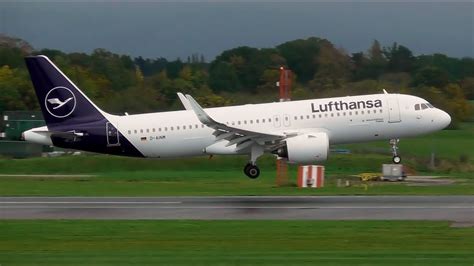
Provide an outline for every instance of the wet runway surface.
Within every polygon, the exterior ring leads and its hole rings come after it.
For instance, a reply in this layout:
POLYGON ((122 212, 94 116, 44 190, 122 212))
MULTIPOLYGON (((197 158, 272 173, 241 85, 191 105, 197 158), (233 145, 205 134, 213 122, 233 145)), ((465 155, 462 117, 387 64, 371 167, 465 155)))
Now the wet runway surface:
POLYGON ((240 220, 255 219, 266 219, 289 220, 293 219, 312 220, 444 220, 465 223, 474 223, 474 196, 318 196, 308 197, 304 196, 262 197, 253 197, 0 197, 0 219, 223 219, 236 219, 240 220))

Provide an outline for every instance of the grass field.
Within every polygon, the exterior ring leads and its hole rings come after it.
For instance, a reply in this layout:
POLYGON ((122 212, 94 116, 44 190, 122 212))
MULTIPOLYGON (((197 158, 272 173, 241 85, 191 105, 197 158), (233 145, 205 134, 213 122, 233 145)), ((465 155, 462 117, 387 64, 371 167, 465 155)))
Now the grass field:
MULTIPOLYGON (((431 134, 414 138, 402 139, 400 143, 400 151, 403 156, 408 156, 425 158, 429 158, 433 151, 437 157, 444 159, 458 160, 460 157, 465 156, 474 162, 474 123, 463 123, 460 130, 444 130, 431 134)), ((341 147, 349 148, 355 152, 364 153, 383 153, 388 154, 389 149, 388 142, 384 141, 376 142, 360 144, 341 145, 341 147)))
POLYGON ((447 222, 377 221, 125 221, 47 221, 0 221, 0 265, 9 265, 173 265, 319 265, 472 265, 474 261, 474 228, 450 228, 447 222))
POLYGON ((462 180, 455 185, 414 187, 395 183, 374 183, 364 184, 351 175, 363 172, 380 172, 379 166, 388 159, 385 155, 335 155, 326 165, 327 176, 325 188, 315 190, 300 189, 296 187, 296 170, 293 166, 290 171, 291 177, 289 186, 276 187, 274 161, 273 157, 266 157, 261 160, 262 174, 257 180, 248 179, 242 172, 241 167, 246 162, 246 157, 221 157, 210 160, 201 158, 181 160, 162 161, 104 156, 90 156, 47 158, 39 158, 24 160, 0 160, 0 169, 9 174, 94 174, 89 177, 26 177, 4 176, 0 177, 0 196, 31 196, 35 195, 52 196, 160 196, 183 195, 355 195, 405 194, 450 195, 474 194, 474 178, 468 178, 470 173, 454 174, 455 178, 462 180), (352 181, 351 187, 337 187, 337 179, 352 181))

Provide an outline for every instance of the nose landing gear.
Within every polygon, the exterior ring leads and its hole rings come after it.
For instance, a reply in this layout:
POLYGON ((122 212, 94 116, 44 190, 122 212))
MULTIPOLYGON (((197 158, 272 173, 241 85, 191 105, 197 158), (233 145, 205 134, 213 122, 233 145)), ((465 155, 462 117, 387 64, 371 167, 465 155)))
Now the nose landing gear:
POLYGON ((400 164, 402 159, 401 158, 398 153, 399 147, 398 148, 399 139, 391 139, 389 143, 390 143, 392 151, 393 159, 392 157, 392 162, 396 164, 400 164))

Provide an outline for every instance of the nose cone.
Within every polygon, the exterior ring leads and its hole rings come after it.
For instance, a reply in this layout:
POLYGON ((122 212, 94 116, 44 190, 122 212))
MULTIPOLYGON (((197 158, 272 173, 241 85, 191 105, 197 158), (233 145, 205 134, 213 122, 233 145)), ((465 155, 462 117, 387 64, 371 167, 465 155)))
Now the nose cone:
POLYGON ((451 122, 451 118, 449 114, 444 111, 440 110, 439 111, 439 116, 437 120, 439 120, 439 122, 441 129, 443 129, 447 127, 451 122))

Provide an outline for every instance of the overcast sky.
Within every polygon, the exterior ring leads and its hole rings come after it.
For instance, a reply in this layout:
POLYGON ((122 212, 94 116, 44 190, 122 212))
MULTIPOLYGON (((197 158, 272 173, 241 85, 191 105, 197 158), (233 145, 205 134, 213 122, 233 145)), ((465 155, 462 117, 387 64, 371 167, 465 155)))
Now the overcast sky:
POLYGON ((182 2, 123 3, 111 2, 94 3, 74 2, 50 3, 20 2, 0 3, 0 32, 25 39, 37 49, 47 48, 58 49, 68 52, 90 52, 96 48, 105 48, 114 52, 151 58, 164 57, 169 59, 184 58, 193 53, 202 53, 209 61, 224 50, 244 45, 255 47, 271 47, 290 40, 315 36, 327 39, 350 52, 366 51, 374 39, 378 39, 386 47, 395 41, 410 48, 415 54, 430 54, 438 52, 457 57, 469 56, 474 57, 474 2, 459 3, 447 2, 442 3, 424 2, 415 3, 399 2, 298 2, 227 2, 223 1, 205 2, 194 1, 182 2))

